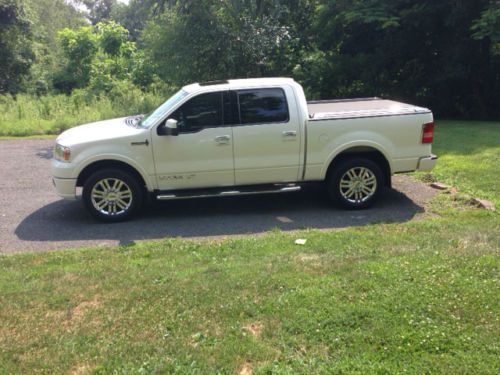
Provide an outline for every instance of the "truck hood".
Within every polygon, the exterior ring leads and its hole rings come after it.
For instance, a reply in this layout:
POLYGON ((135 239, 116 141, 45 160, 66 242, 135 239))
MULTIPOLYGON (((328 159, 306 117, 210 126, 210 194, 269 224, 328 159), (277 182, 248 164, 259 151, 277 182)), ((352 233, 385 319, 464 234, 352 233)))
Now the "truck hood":
POLYGON ((146 129, 133 127, 125 123, 125 118, 116 118, 118 119, 113 119, 86 124, 69 129, 60 134, 56 141, 57 143, 68 147, 80 144, 95 142, 127 137, 131 137, 142 134, 148 130, 146 129))

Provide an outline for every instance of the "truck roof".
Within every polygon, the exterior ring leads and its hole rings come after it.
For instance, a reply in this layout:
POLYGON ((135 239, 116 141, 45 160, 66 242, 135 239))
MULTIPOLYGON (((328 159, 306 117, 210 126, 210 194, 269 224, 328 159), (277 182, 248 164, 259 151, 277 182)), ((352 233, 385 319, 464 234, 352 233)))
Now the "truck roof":
POLYGON ((195 83, 187 85, 182 88, 189 93, 198 91, 202 88, 210 87, 211 86, 215 87, 219 90, 224 89, 237 88, 241 89, 242 88, 263 87, 270 86, 278 86, 288 84, 295 84, 295 82, 292 78, 280 77, 274 77, 270 78, 258 78, 236 79, 223 80, 219 81, 214 81, 203 83, 195 83))

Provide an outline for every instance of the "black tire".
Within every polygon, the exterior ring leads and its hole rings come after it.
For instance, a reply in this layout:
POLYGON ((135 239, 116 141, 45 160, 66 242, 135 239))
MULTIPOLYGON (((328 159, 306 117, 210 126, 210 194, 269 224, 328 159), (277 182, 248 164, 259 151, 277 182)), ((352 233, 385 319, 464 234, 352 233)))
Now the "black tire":
POLYGON ((88 212, 96 218, 104 222, 118 222, 126 220, 132 217, 142 206, 144 198, 143 190, 135 177, 128 172, 116 169, 105 169, 93 173, 85 182, 83 186, 82 197, 84 205, 88 212))
POLYGON ((371 207, 377 199, 384 184, 384 178, 380 167, 374 162, 368 159, 356 157, 340 161, 329 174, 326 183, 329 195, 332 201, 344 208, 351 209, 363 209, 371 207))

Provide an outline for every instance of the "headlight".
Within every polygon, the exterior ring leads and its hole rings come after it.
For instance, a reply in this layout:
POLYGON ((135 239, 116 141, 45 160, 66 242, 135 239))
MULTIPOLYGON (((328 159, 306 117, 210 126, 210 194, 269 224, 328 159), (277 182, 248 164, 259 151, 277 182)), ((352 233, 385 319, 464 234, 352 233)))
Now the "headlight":
POLYGON ((69 162, 70 160, 71 155, 71 151, 69 147, 66 147, 59 144, 56 144, 54 150, 54 158, 60 161, 69 162))

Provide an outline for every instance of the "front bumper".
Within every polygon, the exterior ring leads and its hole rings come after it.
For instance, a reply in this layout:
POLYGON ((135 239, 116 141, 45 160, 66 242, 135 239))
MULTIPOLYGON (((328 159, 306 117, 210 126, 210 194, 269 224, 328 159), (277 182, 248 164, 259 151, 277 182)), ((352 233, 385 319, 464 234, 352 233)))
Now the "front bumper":
POLYGON ((429 156, 420 158, 418 162, 417 170, 424 171, 429 171, 433 169, 436 164, 438 158, 436 155, 432 154, 429 156))
POLYGON ((77 179, 73 179, 61 178, 53 177, 53 183, 59 196, 60 196, 65 199, 76 199, 76 187, 77 179))

